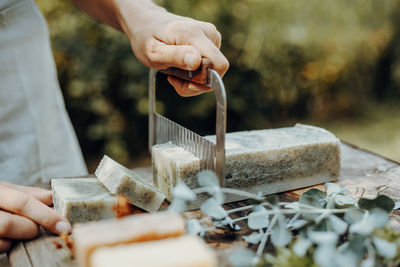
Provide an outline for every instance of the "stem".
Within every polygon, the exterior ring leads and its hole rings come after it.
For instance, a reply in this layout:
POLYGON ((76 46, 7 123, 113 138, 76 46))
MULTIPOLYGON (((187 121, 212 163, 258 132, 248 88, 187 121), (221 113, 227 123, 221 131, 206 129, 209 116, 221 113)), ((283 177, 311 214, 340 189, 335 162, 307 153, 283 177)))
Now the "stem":
MULTIPOLYGON (((227 188, 220 188, 221 192, 231 194, 237 195, 257 200, 263 200, 263 197, 247 192, 235 189, 227 188)), ((208 191, 212 190, 216 190, 215 189, 214 187, 202 187, 200 188, 194 189, 193 192, 197 194, 210 192, 208 191)))
POLYGON ((269 224, 267 229, 261 241, 259 246, 258 246, 256 254, 258 259, 259 259, 264 249, 269 236, 273 226, 274 226, 278 218, 278 214, 275 214, 271 221, 271 223, 269 224))
MULTIPOLYGON (((344 213, 350 209, 322 209, 314 208, 316 209, 296 210, 289 209, 279 210, 279 213, 284 214, 295 214, 299 213, 304 214, 321 214, 326 213, 327 215, 332 214, 340 213, 344 213)), ((264 211, 261 211, 257 212, 257 215, 266 215, 277 214, 277 212, 273 210, 268 210, 264 211)), ((234 219, 233 218, 233 222, 244 220, 249 218, 249 216, 246 216, 234 219)))

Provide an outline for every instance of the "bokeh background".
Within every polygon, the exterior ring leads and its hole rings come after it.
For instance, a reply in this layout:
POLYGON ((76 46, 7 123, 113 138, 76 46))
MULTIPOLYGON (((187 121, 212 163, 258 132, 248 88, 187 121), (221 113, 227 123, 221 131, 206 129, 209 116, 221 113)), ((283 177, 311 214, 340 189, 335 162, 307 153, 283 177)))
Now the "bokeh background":
MULTIPOLYGON (((342 139, 400 162, 400 2, 396 0, 297 0, 166 0, 156 2, 174 13, 214 23, 222 34, 222 50, 230 62, 230 68, 224 79, 228 94, 228 131, 234 131, 289 126, 297 122, 309 123, 327 128, 342 139)), ((90 171, 94 170, 104 153, 131 167, 149 164, 149 155, 147 151, 147 81, 148 69, 135 59, 126 36, 107 26, 100 24, 75 8, 68 0, 36 0, 48 21, 60 82, 67 108, 74 126, 90 171)), ((213 93, 191 98, 180 98, 161 77, 158 87, 157 111, 201 134, 212 134, 215 130, 215 102, 213 93)))

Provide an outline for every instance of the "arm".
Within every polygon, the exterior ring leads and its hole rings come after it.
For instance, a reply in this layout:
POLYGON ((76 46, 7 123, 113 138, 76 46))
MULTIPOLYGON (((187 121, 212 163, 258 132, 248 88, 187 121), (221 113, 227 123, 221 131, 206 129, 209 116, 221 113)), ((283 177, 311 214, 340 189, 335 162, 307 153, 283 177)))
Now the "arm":
POLYGON ((0 253, 9 250, 13 240, 26 239, 32 239, 37 235, 39 229, 38 224, 53 232, 56 233, 70 232, 71 227, 68 221, 47 205, 52 205, 52 196, 50 191, 37 188, 20 186, 5 182, 0 182, 0 253))
MULTIPOLYGON (((151 0, 73 0, 77 6, 93 17, 123 32, 127 36, 130 41, 133 51, 138 59, 144 64, 149 67, 158 69, 170 67, 176 67, 188 70, 194 70, 198 68, 201 62, 201 57, 207 57, 213 62, 214 68, 222 77, 229 67, 229 63, 220 50, 221 42, 221 36, 213 24, 199 21, 189 18, 175 15, 156 5, 151 0)), ((195 84, 172 77, 167 78, 181 96, 188 96, 197 95, 211 90, 207 87, 195 84)))

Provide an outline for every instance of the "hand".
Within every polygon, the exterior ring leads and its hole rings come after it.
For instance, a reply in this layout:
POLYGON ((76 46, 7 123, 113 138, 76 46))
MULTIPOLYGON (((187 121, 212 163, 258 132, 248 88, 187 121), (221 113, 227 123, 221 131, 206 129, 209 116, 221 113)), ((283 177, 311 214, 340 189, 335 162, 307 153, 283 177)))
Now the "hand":
MULTIPOLYGON (((158 7, 150 7, 142 8, 140 13, 135 12, 135 1, 121 1, 120 3, 121 10, 120 21, 121 27, 128 37, 131 43, 134 52, 137 58, 144 64, 152 68, 158 69, 172 67, 176 67, 188 70, 195 70, 200 66, 202 57, 209 58, 213 64, 215 69, 222 77, 229 67, 229 63, 219 49, 221 45, 221 35, 213 24, 199 21, 169 13, 158 7)), ((196 84, 169 76, 168 80, 180 96, 193 96, 212 90, 205 86, 196 84)))
POLYGON ((52 204, 52 196, 50 191, 38 188, 30 187, 20 186, 5 182, 0 182, 0 252, 8 251, 12 244, 12 240, 25 239, 31 239, 38 235, 39 225, 55 233, 71 232, 71 227, 68 221, 48 206, 52 204))

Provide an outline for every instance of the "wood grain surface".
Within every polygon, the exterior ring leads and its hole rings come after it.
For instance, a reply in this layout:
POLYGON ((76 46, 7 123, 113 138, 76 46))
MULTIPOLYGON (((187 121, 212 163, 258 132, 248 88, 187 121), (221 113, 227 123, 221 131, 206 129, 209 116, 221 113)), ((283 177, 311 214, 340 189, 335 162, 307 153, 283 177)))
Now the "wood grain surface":
MULTIPOLYGON (((346 187, 350 195, 356 196, 356 191, 364 190, 364 196, 375 196, 378 190, 384 187, 383 193, 393 198, 400 199, 400 164, 370 152, 364 151, 348 144, 343 143, 341 146, 341 174, 337 183, 346 187)), ((62 240, 58 237, 42 231, 37 239, 18 243, 11 251, 8 255, 8 259, 11 266, 45 267, 59 266, 62 267, 70 267, 77 266, 71 257, 71 253, 62 240)), ((240 231, 234 232, 218 229, 208 233, 205 237, 206 242, 218 252, 220 262, 219 266, 230 266, 227 259, 230 252, 235 249, 241 246, 249 246, 240 237, 248 234, 252 231, 247 228, 245 223, 238 223, 242 228, 240 231)), ((309 187, 278 194, 279 198, 283 201, 296 201, 303 192, 311 188, 309 187)), ((400 213, 396 211, 392 213, 390 224, 400 231, 400 213)), ((184 212, 184 218, 201 218, 204 216, 200 210, 184 212)), ((151 172, 150 168, 142 168, 135 170, 143 176, 151 180, 151 172)), ((249 201, 241 201, 232 203, 225 204, 225 208, 233 208, 246 205, 249 201)), ((0 266, 6 265, 7 258, 4 254, 0 254, 0 266)), ((323 185, 317 185, 312 187, 323 189, 323 185)), ((236 214, 232 217, 242 215, 244 214, 236 214)), ((267 251, 271 248, 267 246, 267 251)))

